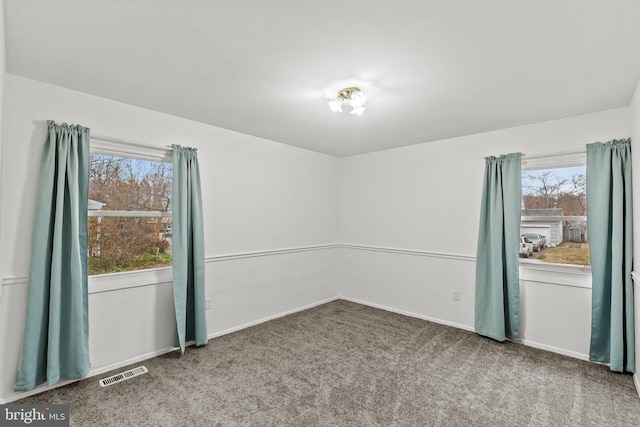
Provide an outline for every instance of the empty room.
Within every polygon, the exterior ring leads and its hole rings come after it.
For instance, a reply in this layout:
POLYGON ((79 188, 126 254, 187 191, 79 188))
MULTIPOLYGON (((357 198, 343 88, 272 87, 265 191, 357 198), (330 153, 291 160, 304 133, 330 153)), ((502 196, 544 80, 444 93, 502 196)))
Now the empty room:
POLYGON ((640 272, 640 234, 632 226, 640 223, 640 161, 640 96, 640 2, 631 0, 509 0, 177 1, 0 0, 0 410, 0 425, 265 425, 640 426, 640 380, 635 355, 640 352, 640 272))

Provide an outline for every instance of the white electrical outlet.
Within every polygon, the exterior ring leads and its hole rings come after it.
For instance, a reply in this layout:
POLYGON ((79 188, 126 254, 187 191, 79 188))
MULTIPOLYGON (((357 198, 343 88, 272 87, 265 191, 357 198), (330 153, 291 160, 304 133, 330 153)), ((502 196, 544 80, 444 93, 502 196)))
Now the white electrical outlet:
POLYGON ((205 310, 207 310, 211 309, 211 298, 206 298, 205 301, 205 310))
POLYGON ((453 300, 455 301, 459 301, 460 299, 460 291, 456 290, 454 291, 453 292, 453 300))

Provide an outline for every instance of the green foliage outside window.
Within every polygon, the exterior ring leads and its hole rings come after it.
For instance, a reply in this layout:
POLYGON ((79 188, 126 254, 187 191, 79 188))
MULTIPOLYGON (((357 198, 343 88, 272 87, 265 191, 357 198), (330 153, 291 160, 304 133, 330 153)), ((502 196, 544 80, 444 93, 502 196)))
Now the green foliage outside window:
POLYGON ((90 254, 88 262, 90 274, 100 274, 153 268, 171 265, 170 243, 168 239, 163 238, 163 229, 162 218, 92 217, 89 221, 89 232, 88 236, 90 254))

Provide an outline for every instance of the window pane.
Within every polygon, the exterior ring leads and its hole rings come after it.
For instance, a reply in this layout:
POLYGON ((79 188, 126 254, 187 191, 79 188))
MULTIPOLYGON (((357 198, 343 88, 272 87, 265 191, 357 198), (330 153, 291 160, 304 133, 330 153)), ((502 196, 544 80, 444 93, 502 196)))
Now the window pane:
POLYGON ((89 233, 88 242, 89 254, 88 265, 89 275, 129 271, 169 266, 171 265, 171 218, 141 218, 119 217, 90 217, 89 222, 89 233))
POLYGON ((89 209, 93 215, 89 217, 88 262, 89 275, 138 270, 171 265, 171 217, 150 217, 92 216, 101 211, 171 212, 172 164, 92 153, 90 158, 89 209))
POLYGON ((89 180, 89 208, 101 210, 160 211, 167 212, 171 210, 172 164, 92 153, 90 157, 89 180))
POLYGON ((522 171, 522 217, 535 217, 535 219, 522 219, 520 251, 521 256, 531 257, 548 263, 590 265, 587 229, 587 221, 577 221, 561 220, 562 216, 587 216, 586 205, 586 166, 522 171))
POLYGON ((562 215, 570 215, 581 216, 586 215, 586 170, 584 165, 579 167, 559 168, 527 171, 523 171, 522 178, 523 209, 562 209, 562 215))

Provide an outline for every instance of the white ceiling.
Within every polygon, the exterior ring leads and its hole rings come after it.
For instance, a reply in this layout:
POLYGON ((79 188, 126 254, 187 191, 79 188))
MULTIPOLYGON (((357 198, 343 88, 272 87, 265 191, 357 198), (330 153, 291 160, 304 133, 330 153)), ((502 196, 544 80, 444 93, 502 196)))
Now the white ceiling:
POLYGON ((4 0, 7 72, 249 134, 338 156, 344 156, 459 136, 628 105, 640 76, 640 0, 333 0, 311 1, 289 0, 196 1, 112 0, 4 0), (370 97, 363 116, 331 112, 326 103, 342 88, 356 84, 370 97))

